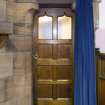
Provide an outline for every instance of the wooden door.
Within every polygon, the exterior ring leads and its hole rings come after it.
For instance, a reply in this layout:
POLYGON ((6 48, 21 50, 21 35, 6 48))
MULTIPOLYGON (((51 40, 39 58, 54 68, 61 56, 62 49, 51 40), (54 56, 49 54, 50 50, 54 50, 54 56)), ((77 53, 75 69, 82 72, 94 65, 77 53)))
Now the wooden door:
POLYGON ((35 30, 34 34, 33 53, 34 65, 33 69, 34 89, 35 100, 33 100, 37 102, 37 105, 72 105, 72 99, 73 95, 72 90, 72 78, 73 74, 72 63, 72 14, 68 8, 41 8, 39 12, 35 17, 35 30))

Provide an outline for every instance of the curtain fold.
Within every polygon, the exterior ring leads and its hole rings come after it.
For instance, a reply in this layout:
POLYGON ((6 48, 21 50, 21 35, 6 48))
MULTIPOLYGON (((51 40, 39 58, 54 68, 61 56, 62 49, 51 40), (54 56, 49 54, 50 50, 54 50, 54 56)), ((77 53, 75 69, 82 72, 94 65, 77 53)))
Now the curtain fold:
POLYGON ((74 50, 74 63, 75 67, 74 74, 74 105, 96 105, 96 73, 95 56, 95 43, 94 32, 93 15, 93 1, 91 0, 76 0, 76 18, 75 27, 74 50))

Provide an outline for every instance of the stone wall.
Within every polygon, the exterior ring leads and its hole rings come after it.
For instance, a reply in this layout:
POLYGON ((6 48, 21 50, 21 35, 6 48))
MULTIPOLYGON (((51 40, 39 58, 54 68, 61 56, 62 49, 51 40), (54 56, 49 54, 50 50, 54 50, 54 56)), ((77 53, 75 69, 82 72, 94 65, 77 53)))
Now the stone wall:
POLYGON ((5 21, 6 19, 6 0, 0 0, 0 21, 5 21))
POLYGON ((35 10, 38 8, 37 2, 34 0, 30 1, 32 0, 6 0, 6 5, 2 0, 0 0, 0 24, 1 22, 0 27, 0 34, 4 32, 2 32, 3 28, 5 32, 6 24, 5 27, 2 27, 2 24, 4 25, 4 23, 9 22, 13 24, 13 32, 7 32, 9 35, 9 37, 4 47, 0 49, 0 105, 32 105, 32 66, 31 62, 32 50, 32 40, 33 26, 32 28, 33 23, 32 21, 35 10), (5 21, 3 20, 4 18, 2 17, 5 17, 5 21), (27 19, 28 17, 28 21, 27 19))

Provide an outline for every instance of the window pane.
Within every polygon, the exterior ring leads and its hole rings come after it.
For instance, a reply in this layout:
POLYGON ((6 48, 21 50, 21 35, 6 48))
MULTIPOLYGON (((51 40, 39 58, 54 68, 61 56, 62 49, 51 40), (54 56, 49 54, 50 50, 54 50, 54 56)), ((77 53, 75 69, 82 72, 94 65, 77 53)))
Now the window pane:
POLYGON ((72 18, 71 17, 63 16, 62 17, 58 17, 58 39, 71 39, 72 27, 72 18))
POLYGON ((52 17, 44 16, 43 17, 39 17, 38 22, 39 20, 39 24, 37 25, 39 25, 38 30, 38 38, 41 39, 52 39, 52 17))

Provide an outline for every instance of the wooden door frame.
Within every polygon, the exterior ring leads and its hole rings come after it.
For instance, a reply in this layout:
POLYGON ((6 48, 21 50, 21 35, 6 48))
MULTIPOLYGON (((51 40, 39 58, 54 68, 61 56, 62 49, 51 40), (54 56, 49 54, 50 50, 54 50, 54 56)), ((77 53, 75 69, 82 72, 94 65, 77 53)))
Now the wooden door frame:
MULTIPOLYGON (((72 80, 73 80, 73 102, 74 102, 74 74, 75 72, 74 72, 74 38, 75 36, 74 36, 74 29, 75 29, 75 26, 74 25, 75 25, 75 11, 74 10, 72 10, 72 5, 71 4, 39 4, 39 8, 46 8, 46 7, 51 9, 51 8, 70 8, 71 10, 70 12, 73 15, 71 17, 72 17, 72 48, 73 50, 72 50, 73 52, 72 53, 73 55, 72 56, 73 56, 73 61, 72 61, 72 64, 73 64, 73 79, 72 80)), ((34 43, 36 41, 37 38, 36 37, 37 35, 36 35, 37 33, 36 33, 37 31, 36 31, 36 27, 38 27, 36 26, 37 24, 36 23, 37 22, 35 16, 37 15, 38 11, 35 12, 35 14, 34 13, 33 26, 34 28, 33 28, 33 38, 32 41, 33 41, 32 49, 34 48, 34 43)), ((36 98, 37 92, 35 92, 36 94, 33 94, 33 100, 38 99, 36 98)), ((34 50, 31 51, 34 52, 34 50)), ((32 65, 32 68, 33 68, 33 65, 32 65)), ((36 105, 36 103, 34 103, 36 105)), ((34 73, 32 74, 33 75, 34 73)), ((34 81, 33 82, 34 83, 34 81)), ((33 90, 33 91, 35 91, 33 90)), ((33 71, 32 71, 33 72, 33 71)))

